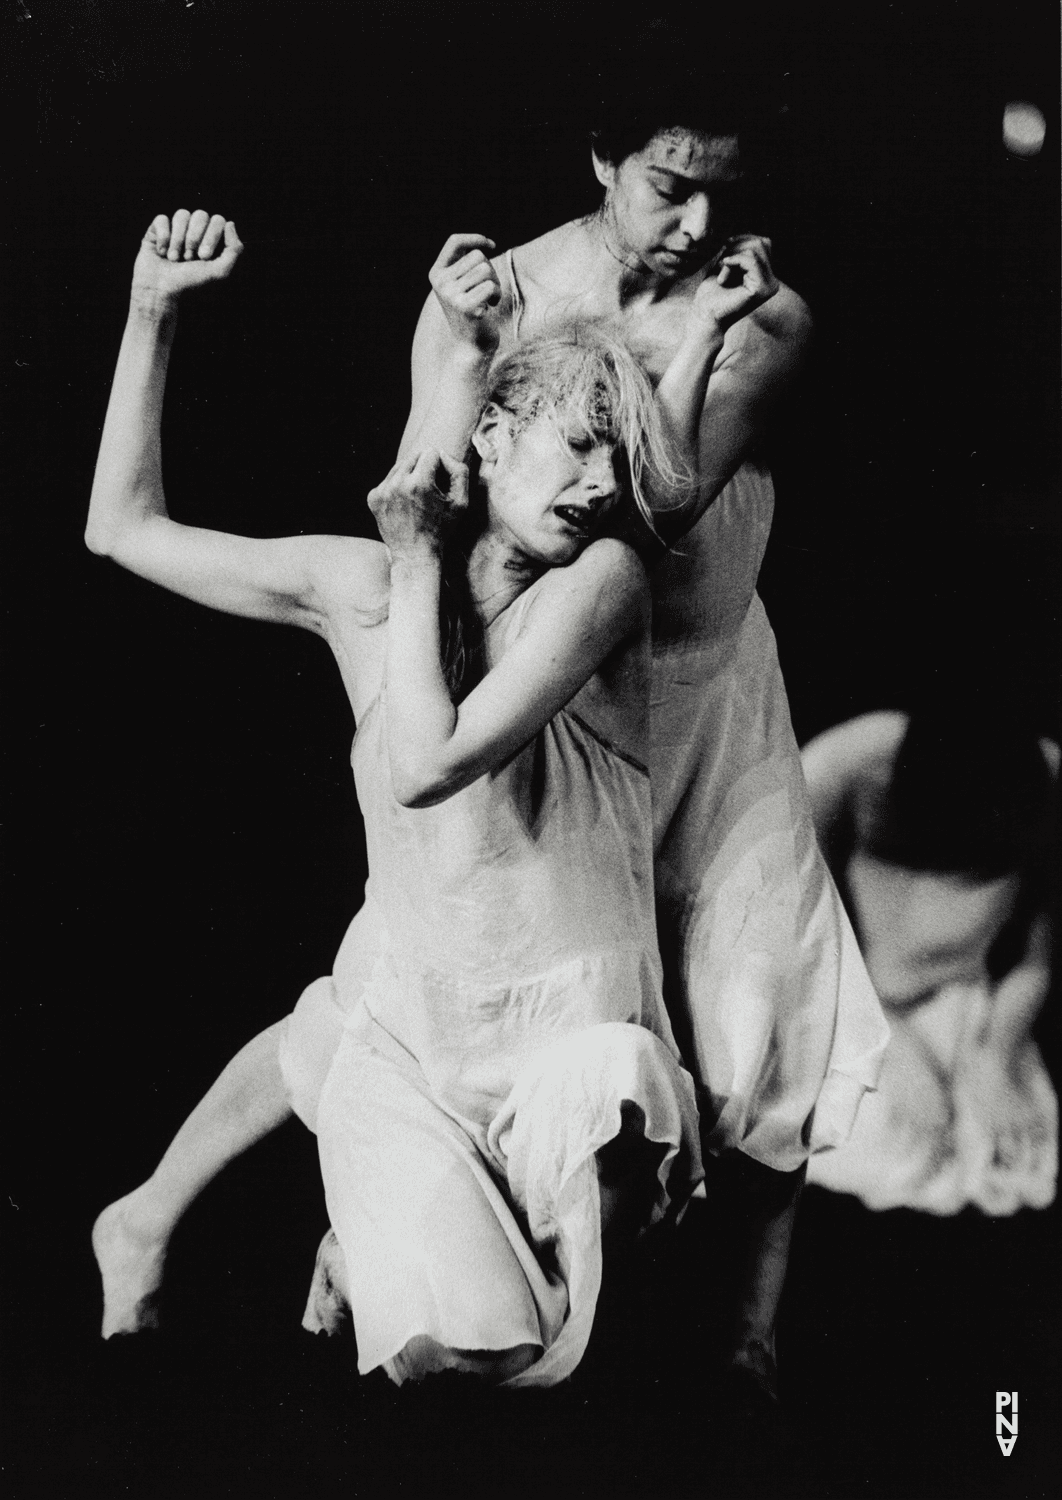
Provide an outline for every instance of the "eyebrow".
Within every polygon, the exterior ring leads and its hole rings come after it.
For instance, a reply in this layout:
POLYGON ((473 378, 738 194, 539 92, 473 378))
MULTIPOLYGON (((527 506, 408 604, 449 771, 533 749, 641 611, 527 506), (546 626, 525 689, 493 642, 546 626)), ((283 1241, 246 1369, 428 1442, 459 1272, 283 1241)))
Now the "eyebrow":
POLYGON ((734 185, 741 180, 743 174, 740 170, 730 177, 719 182, 707 183, 700 177, 691 177, 675 170, 653 163, 648 163, 647 168, 650 172, 673 179, 674 181, 692 189, 704 187, 712 191, 717 191, 721 188, 734 185))
POLYGON ((660 176, 668 177, 685 184, 693 185, 699 181, 699 179, 686 176, 669 168, 659 166, 655 164, 649 164, 648 170, 660 176))

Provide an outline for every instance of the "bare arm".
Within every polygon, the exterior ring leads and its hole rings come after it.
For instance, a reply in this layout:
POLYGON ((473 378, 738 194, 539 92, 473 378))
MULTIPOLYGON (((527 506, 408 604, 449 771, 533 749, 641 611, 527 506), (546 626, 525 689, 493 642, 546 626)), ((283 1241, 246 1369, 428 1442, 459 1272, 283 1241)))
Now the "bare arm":
POLYGON ((698 476, 695 495, 677 507, 664 495, 657 513, 670 540, 693 526, 760 440, 773 404, 794 377, 804 355, 811 333, 810 315, 800 298, 777 282, 769 263, 770 242, 750 236, 739 239, 721 262, 717 273, 705 278, 693 302, 684 340, 657 387, 657 406, 678 456, 698 476))
POLYGON ((370 555, 379 545, 352 538, 316 537, 259 540, 181 525, 169 517, 163 488, 160 429, 165 383, 181 293, 230 274, 242 249, 234 225, 200 211, 191 216, 180 211, 170 221, 160 214, 145 237, 135 267, 129 315, 121 346, 98 457, 85 536, 89 548, 152 581, 206 605, 238 615, 322 629, 336 581, 337 554, 341 554, 349 588, 357 595, 360 574, 368 570, 374 581, 379 569, 370 555))
POLYGON ((457 707, 450 698, 441 667, 439 619, 441 512, 463 503, 464 466, 441 460, 451 477, 450 494, 443 498, 433 483, 439 455, 430 452, 397 465, 385 482, 369 498, 392 556, 387 653, 389 751, 394 795, 405 806, 422 807, 441 802, 509 759, 542 729, 622 644, 638 639, 648 626, 647 579, 643 568, 630 547, 612 537, 595 542, 571 565, 553 570, 544 580, 524 631, 503 658, 457 707))
POLYGON ((808 742, 800 752, 816 832, 821 842, 826 846, 846 807, 855 784, 874 766, 891 765, 906 731, 908 719, 902 712, 882 710, 866 714, 826 730, 808 742))
POLYGON ((499 341, 495 311, 502 293, 496 270, 486 256, 495 243, 481 235, 451 234, 428 276, 433 289, 421 313, 413 341, 411 410, 397 455, 400 461, 415 453, 436 449, 461 462, 484 404, 488 372, 499 341))

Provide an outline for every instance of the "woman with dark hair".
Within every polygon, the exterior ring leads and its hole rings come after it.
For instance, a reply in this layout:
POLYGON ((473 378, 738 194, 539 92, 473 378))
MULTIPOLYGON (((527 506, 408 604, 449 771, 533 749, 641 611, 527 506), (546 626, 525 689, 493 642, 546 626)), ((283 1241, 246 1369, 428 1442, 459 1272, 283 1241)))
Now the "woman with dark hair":
POLYGON ((803 756, 817 829, 860 939, 861 947, 893 1029, 877 1094, 865 1102, 848 1143, 811 1164, 810 1181, 858 1196, 872 1210, 902 1206, 953 1215, 969 1204, 990 1215, 1012 1214, 1024 1206, 1044 1208, 1054 1200, 1057 1169, 1057 1099, 1032 1032, 1052 980, 1048 887, 1057 816, 1058 745, 1038 738, 1019 716, 1001 707, 991 714, 948 697, 912 712, 872 712, 825 732, 805 746, 803 756))
MULTIPOLYGON (((401 453, 437 446, 460 459, 476 423, 494 353, 573 322, 601 330, 630 349, 654 386, 657 412, 678 459, 697 476, 692 487, 649 482, 655 529, 665 544, 654 572, 651 743, 657 913, 668 1009, 684 1058, 698 1084, 705 1150, 729 1158, 750 1240, 748 1273, 733 1346, 733 1368, 776 1395, 774 1331, 796 1205, 809 1153, 845 1139, 863 1093, 875 1083, 888 1032, 848 921, 817 846, 773 636, 755 589, 775 499, 761 447, 771 410, 799 368, 811 332, 807 307, 771 272, 769 241, 739 231, 750 130, 747 81, 682 66, 673 36, 659 31, 631 49, 633 74, 614 78, 594 136, 592 165, 605 194, 599 210, 491 260, 492 242, 476 235, 454 235, 437 262, 412 349, 412 405, 401 453)), ((256 1039, 229 1067, 185 1124, 150 1181, 106 1210, 96 1229, 105 1285, 105 1333, 134 1330, 150 1318, 168 1238, 190 1201, 229 1159, 287 1116, 292 1098, 312 1101, 329 1066, 338 1033, 335 993, 353 994, 371 973, 378 945, 369 908, 362 908, 345 940, 334 979, 310 987, 289 1021, 256 1039)))
MULTIPOLYGON (((582 1358, 600 1285, 602 1232, 634 1233, 685 1202, 700 1175, 696 1104, 662 1002, 652 899, 652 827, 648 775, 649 596, 644 564, 618 533, 642 510, 650 471, 675 480, 646 379, 622 345, 580 330, 530 341, 494 365, 472 439, 479 470, 470 497, 467 467, 429 448, 399 462, 368 498, 384 543, 332 536, 259 541, 182 526, 167 514, 158 447, 164 387, 179 295, 229 272, 241 248, 233 225, 201 213, 156 218, 142 245, 90 503, 88 545, 142 576, 220 610, 311 628, 332 647, 358 724, 351 760, 366 828, 377 955, 369 983, 348 999, 344 1030, 314 1114, 327 1201, 348 1282, 362 1373, 382 1365, 396 1382, 446 1368, 519 1384, 555 1384, 582 1358)), ((312 1327, 330 1319, 319 1278, 307 1316, 312 1327)))

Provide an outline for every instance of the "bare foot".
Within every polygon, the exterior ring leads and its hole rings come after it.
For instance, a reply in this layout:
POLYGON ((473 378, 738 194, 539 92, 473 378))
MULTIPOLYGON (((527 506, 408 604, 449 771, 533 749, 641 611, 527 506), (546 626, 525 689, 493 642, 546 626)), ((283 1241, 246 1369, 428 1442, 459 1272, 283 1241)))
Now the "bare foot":
POLYGON ((338 1334, 351 1317, 347 1292, 347 1273, 343 1253, 333 1230, 329 1229, 323 1238, 318 1249, 312 1283, 301 1327, 312 1333, 324 1332, 330 1335, 338 1334))
POLYGON ((159 1326, 155 1300, 162 1281, 167 1245, 166 1237, 145 1227, 140 1209, 140 1188, 105 1208, 93 1225, 92 1244, 103 1282, 104 1306, 101 1332, 104 1339, 159 1326))

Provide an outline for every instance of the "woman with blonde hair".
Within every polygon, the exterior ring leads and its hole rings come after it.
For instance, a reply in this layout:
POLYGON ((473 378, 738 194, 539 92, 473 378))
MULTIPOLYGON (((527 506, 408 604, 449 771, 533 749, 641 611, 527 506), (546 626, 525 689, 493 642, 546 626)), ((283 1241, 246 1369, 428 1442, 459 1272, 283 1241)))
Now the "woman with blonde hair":
MULTIPOLYGON (((323 536, 258 541, 182 526, 168 517, 158 443, 164 383, 179 294, 229 271, 241 248, 233 225, 199 214, 154 221, 136 262, 132 303, 105 425, 88 521, 88 545, 141 575, 218 609, 312 628, 334 651, 358 726, 352 761, 370 851, 367 899, 379 947, 368 982, 340 998, 345 1024, 320 1098, 311 1100, 330 1215, 340 1249, 327 1274, 346 1281, 363 1373, 382 1365, 396 1382, 446 1368, 517 1384, 552 1384, 571 1373, 587 1344, 600 1280, 602 1232, 631 1235, 684 1203, 700 1175, 696 1103, 663 1006, 653 910, 652 827, 648 773, 649 602, 646 569, 629 539, 650 483, 676 482, 646 379, 622 345, 580 329, 528 342, 493 366, 473 438, 475 473, 430 446, 399 462, 369 497, 383 542, 323 536)), ((309 1327, 334 1319, 321 1271, 306 1315, 309 1327)))

